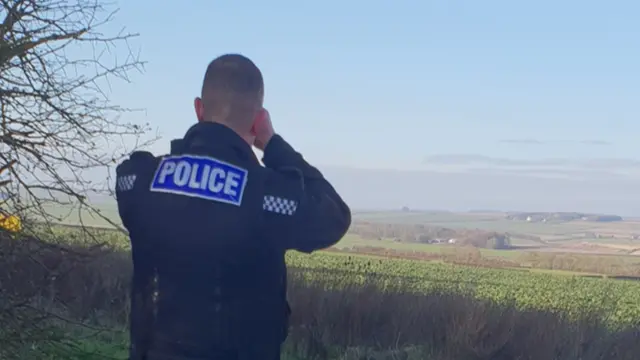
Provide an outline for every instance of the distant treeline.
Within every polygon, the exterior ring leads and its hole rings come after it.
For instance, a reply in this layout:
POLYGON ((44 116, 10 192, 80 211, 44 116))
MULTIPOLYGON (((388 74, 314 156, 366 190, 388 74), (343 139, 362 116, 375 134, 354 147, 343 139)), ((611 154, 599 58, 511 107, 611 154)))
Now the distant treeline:
POLYGON ((514 212, 506 214, 506 218, 512 220, 528 221, 532 222, 571 221, 580 220, 584 221, 603 222, 623 221, 623 217, 616 215, 591 214, 572 212, 514 212))

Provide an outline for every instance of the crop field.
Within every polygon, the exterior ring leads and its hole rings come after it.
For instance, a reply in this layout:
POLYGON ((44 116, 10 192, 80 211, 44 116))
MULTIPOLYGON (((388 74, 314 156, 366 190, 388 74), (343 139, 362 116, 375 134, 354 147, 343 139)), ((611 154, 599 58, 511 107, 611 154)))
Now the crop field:
MULTIPOLYGON (((521 311, 538 310, 549 312, 569 321, 593 315, 603 321, 611 330, 640 325, 640 282, 588 278, 545 273, 532 273, 524 271, 477 268, 429 262, 398 259, 385 259, 320 252, 310 255, 291 252, 287 254, 287 262, 295 278, 299 281, 321 287, 320 301, 331 293, 350 294, 357 288, 373 287, 377 289, 375 294, 416 294, 424 297, 424 302, 428 303, 429 296, 457 294, 505 306, 514 306, 521 311)), ((126 354, 126 336, 120 331, 114 335, 85 338, 80 344, 83 353, 94 353, 96 357, 100 354, 122 359, 126 354)), ((294 299, 295 309, 302 312, 300 299, 294 299)), ((358 302, 355 294, 341 301, 358 302)), ((294 287, 292 296, 298 296, 301 284, 294 287)), ((292 355, 284 355, 283 359, 303 359, 292 355)))
POLYGON ((478 298, 506 304, 513 304, 522 309, 548 310, 570 316, 576 316, 588 313, 605 314, 605 319, 612 325, 640 325, 640 282, 591 278, 512 270, 479 268, 401 259, 375 259, 357 256, 351 256, 317 253, 310 256, 293 252, 288 254, 287 261, 290 267, 296 268, 332 270, 336 271, 336 282, 329 286, 343 286, 342 282, 365 284, 369 282, 381 281, 380 285, 391 289, 424 293, 437 291, 470 294, 478 298))
MULTIPOLYGON (((335 271, 337 281, 332 286, 340 286, 345 283, 361 285, 379 278, 396 290, 426 293, 434 290, 469 294, 481 298, 503 303, 513 303, 523 309, 540 309, 556 311, 571 315, 582 314, 590 312, 607 314, 607 321, 614 324, 640 323, 640 281, 626 281, 585 277, 577 273, 547 270, 532 271, 523 269, 497 269, 449 264, 440 262, 364 256, 344 253, 318 252, 309 256, 292 251, 287 254, 288 266, 295 268, 335 271)), ((75 227, 62 226, 54 228, 53 239, 67 243, 89 245, 104 244, 127 251, 128 243, 127 237, 117 231, 100 229, 81 230, 75 227)), ((399 250, 420 251, 444 253, 452 250, 452 246, 396 243, 382 240, 377 241, 399 250)), ((371 241, 352 235, 348 235, 336 245, 336 249, 371 245, 371 241)), ((514 258, 524 253, 519 251, 481 249, 482 256, 490 257, 510 256, 514 258)), ((614 257, 631 265, 640 261, 634 256, 614 257)))

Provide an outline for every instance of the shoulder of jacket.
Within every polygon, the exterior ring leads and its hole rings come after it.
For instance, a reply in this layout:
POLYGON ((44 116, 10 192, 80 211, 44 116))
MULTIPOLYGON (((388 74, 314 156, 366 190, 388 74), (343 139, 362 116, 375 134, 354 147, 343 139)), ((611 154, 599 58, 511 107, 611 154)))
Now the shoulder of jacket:
POLYGON ((119 163, 116 169, 116 173, 128 173, 134 171, 134 169, 142 165, 143 166, 147 164, 153 164, 157 159, 151 152, 145 151, 135 151, 130 154, 128 158, 119 163))
POLYGON ((136 183, 144 182, 153 172, 155 170, 157 159, 153 154, 147 151, 135 151, 129 155, 129 157, 121 162, 116 168, 116 194, 121 194, 134 189, 136 183))
POLYGON ((300 169, 293 167, 284 167, 276 169, 267 168, 263 168, 263 172, 261 178, 267 188, 274 191, 279 190, 287 191, 297 189, 305 189, 305 182, 303 174, 300 169))
POLYGON ((152 152, 144 151, 135 151, 129 156, 129 160, 134 163, 148 163, 155 162, 158 158, 151 153, 152 152))
POLYGON ((281 178, 290 179, 301 179, 304 177, 302 171, 295 167, 283 167, 275 169, 268 168, 264 167, 261 167, 264 174, 269 177, 273 177, 283 179, 281 178))

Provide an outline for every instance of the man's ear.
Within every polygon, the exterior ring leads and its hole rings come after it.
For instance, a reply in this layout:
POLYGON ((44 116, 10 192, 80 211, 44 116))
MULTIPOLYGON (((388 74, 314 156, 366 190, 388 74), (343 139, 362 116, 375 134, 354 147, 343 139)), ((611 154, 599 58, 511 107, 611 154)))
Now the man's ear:
POLYGON ((204 108, 202 100, 199 96, 194 99, 194 106, 196 114, 197 120, 201 123, 204 119, 204 108))

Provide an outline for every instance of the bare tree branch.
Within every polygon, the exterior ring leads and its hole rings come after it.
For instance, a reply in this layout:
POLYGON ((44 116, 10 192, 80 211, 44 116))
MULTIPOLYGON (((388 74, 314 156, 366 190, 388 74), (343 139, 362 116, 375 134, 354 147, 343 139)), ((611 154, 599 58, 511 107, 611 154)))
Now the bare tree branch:
POLYGON ((24 211, 26 203, 30 213, 37 211, 39 218, 44 217, 42 205, 53 202, 74 203, 87 207, 86 194, 108 191, 107 184, 95 184, 83 179, 82 172, 99 168, 108 168, 132 149, 122 148, 105 150, 118 139, 128 138, 120 143, 138 144, 139 137, 149 129, 147 124, 134 124, 120 121, 119 114, 132 110, 112 104, 105 89, 113 78, 129 82, 129 72, 142 70, 143 64, 129 48, 128 40, 137 35, 123 32, 110 36, 101 34, 98 29, 112 19, 114 12, 106 12, 100 1, 82 0, 71 1, 55 0, 36 1, 28 0, 13 1, 3 0, 0 18, 4 18, 0 28, 0 163, 15 163, 10 169, 12 192, 19 194, 21 206, 14 202, 15 211, 24 211), (120 52, 124 51, 124 61, 118 62, 113 52, 117 47, 120 52), (71 50, 77 50, 90 56, 70 57, 71 50))
MULTIPOLYGON (((123 31, 113 34, 104 34, 100 32, 113 18, 115 11, 108 11, 107 4, 99 0, 0 0, 0 196, 0 217, 15 213, 24 219, 35 219, 39 221, 38 230, 59 220, 61 205, 72 205, 82 216, 89 214, 112 222, 89 204, 86 196, 98 193, 110 194, 109 184, 87 180, 83 175, 88 171, 108 171, 114 164, 137 147, 147 145, 140 139, 149 129, 149 125, 124 122, 121 115, 134 110, 113 104, 110 100, 110 85, 113 80, 130 82, 129 73, 142 71, 144 64, 131 49, 128 41, 138 35, 123 31)), ((12 324, 0 333, 0 337, 6 340, 15 335, 24 340, 19 324, 26 325, 46 318, 46 313, 24 312, 32 307, 32 294, 9 294, 0 279, 0 323, 12 324)), ((16 260, 7 252, 14 247, 14 242, 0 242, 9 248, 0 247, 0 258, 16 260)), ((42 264, 47 273, 63 276, 54 264, 42 264)), ((0 238, 10 236, 0 230, 0 238)), ((0 358, 8 358, 6 353, 0 352, 0 358)), ((30 258, 34 261, 40 257, 31 254, 30 258)), ((29 225, 26 230, 36 233, 29 225)))

